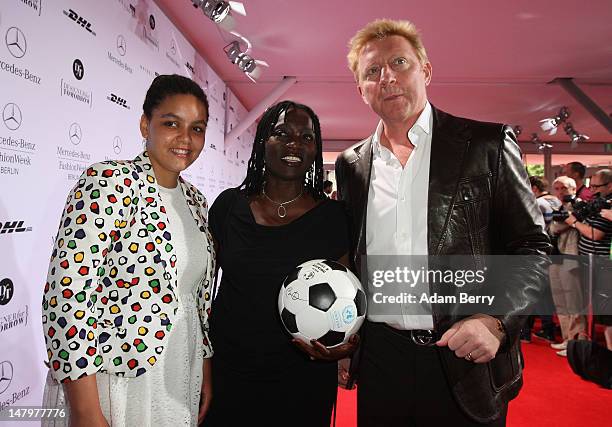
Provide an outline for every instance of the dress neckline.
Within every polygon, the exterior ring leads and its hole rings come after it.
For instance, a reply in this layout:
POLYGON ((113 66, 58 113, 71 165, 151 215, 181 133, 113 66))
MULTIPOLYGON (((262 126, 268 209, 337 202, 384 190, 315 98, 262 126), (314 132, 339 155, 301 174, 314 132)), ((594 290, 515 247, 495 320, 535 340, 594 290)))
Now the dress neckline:
POLYGON ((240 193, 240 197, 241 196, 246 206, 250 219, 252 223, 259 227, 267 229, 280 229, 291 226, 302 221, 304 217, 305 218, 311 215, 311 214, 322 206, 327 205, 331 199, 324 199, 322 200, 310 209, 289 223, 276 225, 269 225, 261 224, 257 222, 250 206, 249 199, 244 194, 240 193))

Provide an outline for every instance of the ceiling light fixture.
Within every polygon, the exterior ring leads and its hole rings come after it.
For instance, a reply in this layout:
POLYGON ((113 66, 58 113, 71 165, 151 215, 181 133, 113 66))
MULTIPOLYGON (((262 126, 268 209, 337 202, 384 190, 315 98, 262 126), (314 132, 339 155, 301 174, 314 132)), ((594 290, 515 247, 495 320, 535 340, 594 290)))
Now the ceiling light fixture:
POLYGON ((564 130, 567 135, 570 136, 571 146, 573 149, 580 143, 584 142, 590 139, 590 137, 584 134, 582 134, 575 130, 571 122, 566 122, 564 126, 564 130))
POLYGON ((222 0, 192 0, 193 6, 196 8, 201 8, 204 14, 210 19, 217 24, 221 23, 224 19, 228 17, 231 9, 230 3, 222 0))
POLYGON ((262 71, 262 67, 268 67, 268 64, 264 61, 254 59, 250 54, 252 45, 249 40, 237 33, 232 31, 231 34, 241 39, 247 48, 243 51, 238 40, 233 41, 224 47, 224 51, 231 62, 238 65, 239 69, 252 81, 255 82, 260 76, 262 71))
POLYGON ((249 55, 241 50, 240 45, 238 41, 234 41, 223 48, 226 54, 232 63, 237 64, 241 71, 246 73, 250 73, 254 71, 256 67, 255 60, 249 55))
POLYGON ((560 110, 556 117, 540 120, 540 126, 542 130, 548 132, 549 135, 555 135, 558 127, 561 123, 566 121, 570 117, 570 112, 568 108, 564 106, 560 110))
POLYGON ((536 144, 538 150, 542 151, 548 149, 552 149, 552 145, 541 140, 537 134, 538 133, 532 133, 530 141, 535 144, 536 144))
POLYGON ((235 1, 213 0, 191 0, 194 7, 196 8, 200 8, 207 17, 224 29, 229 32, 234 28, 235 24, 234 18, 230 12, 234 12, 241 15, 246 16, 245 8, 243 3, 235 1))

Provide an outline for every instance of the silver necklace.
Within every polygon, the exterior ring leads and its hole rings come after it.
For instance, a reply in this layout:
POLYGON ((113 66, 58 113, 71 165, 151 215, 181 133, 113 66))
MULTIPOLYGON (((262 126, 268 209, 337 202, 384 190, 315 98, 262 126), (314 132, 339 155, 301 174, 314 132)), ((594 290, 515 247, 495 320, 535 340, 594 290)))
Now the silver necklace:
POLYGON ((268 200, 274 204, 278 205, 277 211, 277 215, 281 218, 285 218, 287 213, 285 206, 297 200, 302 196, 303 192, 303 186, 297 197, 294 198, 288 201, 282 202, 280 203, 273 200, 266 194, 265 189, 265 184, 262 188, 262 193, 268 200))

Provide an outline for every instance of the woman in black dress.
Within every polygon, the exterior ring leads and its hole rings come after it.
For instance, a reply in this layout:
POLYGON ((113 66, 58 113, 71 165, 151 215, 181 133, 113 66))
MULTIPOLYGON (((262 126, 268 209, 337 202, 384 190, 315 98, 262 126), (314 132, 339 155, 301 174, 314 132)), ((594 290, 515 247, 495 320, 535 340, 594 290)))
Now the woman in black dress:
POLYGON ((330 351, 317 342, 306 343, 292 339, 283 329, 277 307, 278 295, 283 278, 298 265, 308 260, 326 258, 348 264, 349 235, 347 218, 341 202, 328 199, 323 194, 322 140, 318 118, 309 107, 284 100, 265 112, 258 126, 246 179, 239 187, 227 190, 219 195, 209 212, 210 228, 216 244, 218 263, 223 272, 217 297, 214 301, 210 321, 210 336, 215 352, 212 368, 213 396, 211 408, 204 422, 204 426, 277 425, 329 426, 337 389, 337 360, 350 354, 359 344, 355 335, 345 344, 330 351))

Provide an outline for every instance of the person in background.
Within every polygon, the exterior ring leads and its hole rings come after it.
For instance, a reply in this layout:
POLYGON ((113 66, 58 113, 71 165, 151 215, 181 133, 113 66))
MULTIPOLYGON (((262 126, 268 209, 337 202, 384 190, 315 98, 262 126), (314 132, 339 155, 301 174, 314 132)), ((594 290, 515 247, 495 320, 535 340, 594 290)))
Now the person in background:
MULTIPOLYGON (((606 342, 607 349, 612 351, 612 313, 606 313, 599 316, 599 321, 606 326, 604 333, 606 342)), ((612 209, 602 209, 600 215, 605 219, 612 222, 612 209)), ((612 242, 610 248, 609 260, 612 264, 612 242)), ((610 295, 607 297, 612 298, 610 295)))
MULTIPOLYGON (((564 222, 574 228, 580 233, 579 248, 579 254, 584 255, 593 254, 597 256, 609 256, 609 250, 612 239, 612 222, 601 216, 597 216, 589 217, 582 221, 580 221, 571 214, 564 222)), ((608 169, 603 169, 595 173, 591 179, 591 189, 603 198, 607 200, 612 200, 612 170, 608 169)))
POLYGON ((536 201, 541 212, 545 223, 545 227, 548 232, 552 219, 552 214, 554 210, 558 210, 561 206, 561 201, 555 196, 549 193, 549 182, 544 177, 536 176, 530 176, 529 179, 532 191, 536 197, 536 201))
POLYGON ((303 262, 314 259, 337 260, 348 267, 349 235, 348 220, 342 203, 328 199, 323 192, 323 169, 321 132, 318 118, 309 107, 289 101, 283 101, 272 106, 263 115, 258 125, 246 178, 239 187, 226 190, 219 195, 210 209, 210 224, 222 273, 219 291, 213 304, 211 319, 211 340, 215 347, 215 359, 212 369, 214 399, 204 423, 205 427, 258 425, 265 426, 288 425, 310 427, 329 427, 338 384, 337 360, 346 357, 353 352, 359 340, 354 334, 347 343, 329 350, 317 341, 307 343, 291 338, 283 328, 278 310, 278 295, 285 277, 303 262))
MULTIPOLYGON (((551 265, 549 270, 552 295, 561 329, 562 343, 552 343, 551 346, 559 356, 567 357, 567 345, 569 340, 579 337, 584 338, 587 332, 587 322, 586 317, 583 313, 584 303, 583 289, 579 264, 577 258, 578 252, 579 233, 573 228, 564 222, 553 221, 550 228, 551 233, 556 236, 556 240, 560 261, 551 265)), ((561 176, 555 179, 553 183, 553 190, 556 197, 563 201, 563 208, 570 213, 573 205, 566 199, 576 196, 576 183, 571 177, 561 176)))
POLYGON ((576 193, 576 197, 577 197, 585 201, 591 200, 593 196, 593 192, 591 188, 587 187, 584 182, 584 180, 586 173, 586 166, 579 162, 571 162, 562 167, 562 175, 572 178, 575 182, 577 187, 576 193))
MULTIPOLYGON (((609 218, 609 213, 601 211, 600 215, 589 217, 582 221, 578 221, 572 214, 566 219, 565 223, 572 227, 580 233, 578 248, 581 255, 587 255, 592 254, 601 259, 610 257, 610 253, 612 242, 612 219, 609 218)), ((612 170, 608 169, 602 169, 595 173, 591 179, 591 189, 595 192, 595 196, 599 196, 609 202, 612 201, 612 170)), ((606 330, 606 341, 609 347, 612 332, 609 326, 606 330)), ((595 281, 602 279, 598 276, 604 275, 596 268, 596 274, 595 281)), ((604 318, 606 323, 610 322, 610 318, 604 318)), ((595 266, 599 265, 598 259, 595 266)))
POLYGON ((208 101, 202 89, 190 79, 177 75, 160 75, 154 79, 146 94, 140 126, 146 149, 132 161, 109 161, 93 164, 82 175, 68 196, 53 249, 43 300, 42 319, 50 367, 43 404, 48 407, 69 406, 69 416, 65 420, 71 427, 140 426, 196 426, 204 416, 211 402, 210 363, 212 349, 208 337, 208 316, 215 256, 207 224, 207 203, 201 192, 179 175, 198 158, 203 148, 208 115, 208 101))
POLYGON ((323 183, 323 190, 326 196, 326 197, 331 198, 333 190, 333 182, 328 180, 325 180, 323 183))
MULTIPOLYGON (((544 177, 534 176, 529 176, 532 191, 536 197, 536 201, 541 212, 545 225, 545 229, 550 236, 550 227, 553 211, 559 209, 561 205, 561 201, 556 197, 548 192, 549 187, 549 183, 544 177)), ((554 305, 550 291, 550 288, 547 288, 539 301, 536 313, 540 315, 541 321, 541 328, 534 333, 537 337, 541 338, 551 343, 555 343, 555 326, 553 319, 554 305)), ((535 315, 529 318, 527 325, 521 332, 521 341, 527 343, 531 342, 531 331, 535 319, 535 315)))

